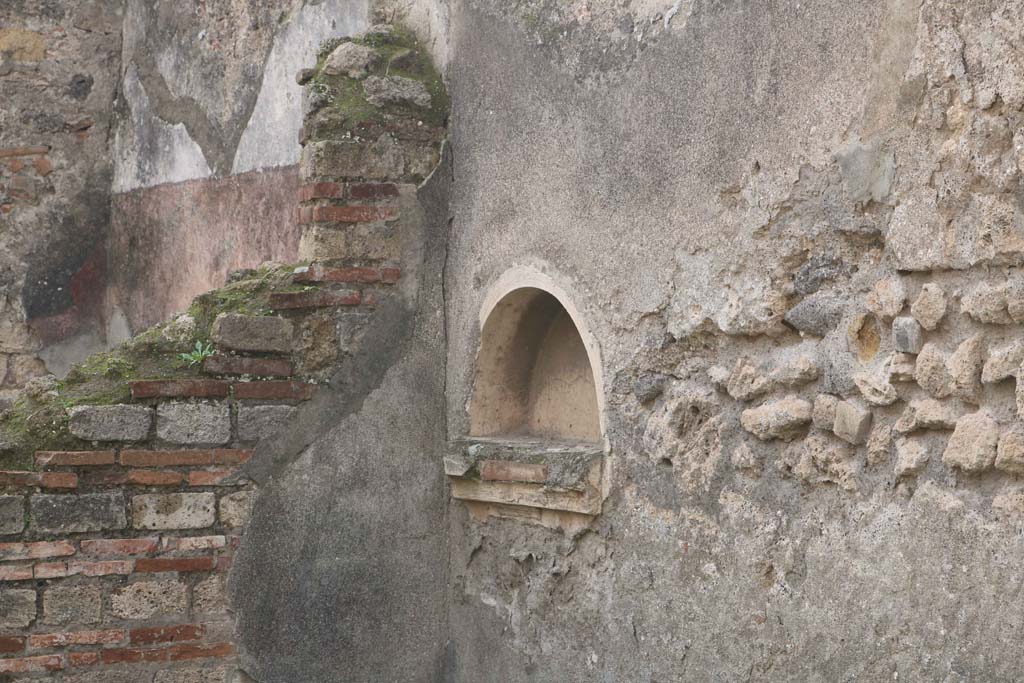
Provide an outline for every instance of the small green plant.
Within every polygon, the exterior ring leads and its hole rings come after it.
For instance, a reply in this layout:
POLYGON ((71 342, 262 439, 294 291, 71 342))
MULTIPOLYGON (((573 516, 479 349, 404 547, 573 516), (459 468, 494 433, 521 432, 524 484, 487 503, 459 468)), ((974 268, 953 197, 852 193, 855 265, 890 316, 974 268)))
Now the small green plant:
POLYGON ((179 359, 184 362, 187 362, 190 367, 202 362, 206 358, 214 354, 212 344, 207 343, 205 346, 201 341, 196 341, 194 348, 191 352, 179 354, 179 359))

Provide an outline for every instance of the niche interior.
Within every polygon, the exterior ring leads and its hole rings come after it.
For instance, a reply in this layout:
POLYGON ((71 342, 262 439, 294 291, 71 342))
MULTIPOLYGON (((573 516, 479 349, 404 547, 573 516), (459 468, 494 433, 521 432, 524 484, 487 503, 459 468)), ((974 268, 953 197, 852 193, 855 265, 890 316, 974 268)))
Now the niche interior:
POLYGON ((598 390, 594 359, 569 312, 557 297, 541 288, 525 287, 510 291, 494 305, 482 326, 475 378, 468 407, 469 435, 454 444, 446 465, 455 498, 501 505, 593 515, 600 511, 602 470, 604 455, 598 390))

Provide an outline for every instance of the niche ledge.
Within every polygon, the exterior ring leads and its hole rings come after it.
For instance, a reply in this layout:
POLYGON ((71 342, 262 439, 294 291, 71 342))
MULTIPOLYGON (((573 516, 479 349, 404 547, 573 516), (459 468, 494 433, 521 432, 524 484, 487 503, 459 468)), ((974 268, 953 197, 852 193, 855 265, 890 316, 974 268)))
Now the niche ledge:
POLYGON ((601 485, 604 454, 600 444, 518 438, 470 437, 450 443, 448 456, 444 460, 445 472, 450 480, 453 498, 468 501, 527 507, 590 515, 600 514, 602 500, 601 485))

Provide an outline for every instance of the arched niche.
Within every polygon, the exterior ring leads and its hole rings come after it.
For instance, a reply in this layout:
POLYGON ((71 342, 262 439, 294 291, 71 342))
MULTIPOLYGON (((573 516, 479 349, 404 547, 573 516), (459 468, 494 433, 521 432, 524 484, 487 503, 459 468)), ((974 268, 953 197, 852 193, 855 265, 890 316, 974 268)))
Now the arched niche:
POLYGON ((524 438, 558 441, 600 443, 602 434, 598 396, 594 370, 588 350, 572 317, 556 296, 538 287, 520 287, 504 295, 491 309, 482 328, 476 373, 469 408, 470 436, 524 438))

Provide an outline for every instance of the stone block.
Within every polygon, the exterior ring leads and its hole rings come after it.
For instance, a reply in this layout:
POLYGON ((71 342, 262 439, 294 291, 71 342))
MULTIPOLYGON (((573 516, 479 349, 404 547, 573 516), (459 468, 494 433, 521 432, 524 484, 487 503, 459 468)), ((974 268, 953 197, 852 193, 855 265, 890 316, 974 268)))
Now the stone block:
POLYGON ((163 580, 159 581, 140 581, 115 590, 111 596, 111 611, 115 617, 131 620, 142 620, 150 618, 183 614, 187 608, 187 587, 184 583, 174 580, 163 580))
POLYGON ((835 418, 835 413, 839 400, 836 396, 829 394, 818 394, 814 400, 812 412, 812 422, 816 428, 823 430, 830 431, 833 429, 835 418))
POLYGON ((786 313, 784 317, 785 322, 800 332, 815 336, 824 337, 838 325, 843 313, 844 303, 842 299, 834 295, 822 292, 814 294, 805 298, 786 313))
POLYGON ((872 414, 870 410, 858 404, 848 400, 837 403, 833 431, 838 437, 851 444, 860 444, 865 443, 870 433, 872 414))
POLYGON ((812 407, 808 401, 793 397, 788 397, 743 411, 741 415, 741 425, 760 440, 780 439, 789 441, 800 435, 811 421, 812 407))
POLYGON ((891 405, 899 398, 895 388, 889 381, 888 366, 873 370, 857 373, 853 376, 854 382, 861 394, 867 402, 873 405, 882 406, 891 405))
POLYGON ((72 533, 126 528, 127 524, 123 493, 119 491, 112 493, 104 493, 73 495, 35 495, 30 498, 30 527, 35 531, 54 533, 72 533))
POLYGON ((193 610, 199 614, 220 614, 227 611, 228 603, 225 581, 226 573, 214 573, 196 585, 193 590, 193 610))
POLYGON ((43 622, 50 625, 77 624, 91 624, 100 623, 102 616, 103 587, 96 583, 80 583, 70 584, 65 583, 49 587, 43 594, 43 622))
POLYGON ((892 327, 894 344, 896 351, 909 354, 918 354, 923 346, 923 332, 921 326, 914 318, 907 316, 902 316, 894 319, 892 327))
POLYGON ((396 180, 403 176, 406 168, 406 153, 401 144, 389 135, 385 134, 374 142, 360 141, 343 142, 337 141, 320 141, 304 146, 300 167, 300 171, 304 180, 323 179, 345 179, 396 180))
POLYGON ((23 629, 32 625, 36 618, 36 604, 37 596, 35 590, 25 589, 0 589, 0 628, 9 629, 23 629))
POLYGON ((936 329, 946 313, 946 300, 945 293, 941 286, 931 283, 923 286, 918 295, 911 306, 911 314, 925 330, 932 330, 936 329))
POLYGON ((1024 340, 1017 340, 1006 345, 992 350, 983 366, 981 378, 982 383, 995 383, 1015 376, 1024 361, 1024 340))
POLYGON ((995 464, 996 468, 1019 475, 1024 473, 1024 425, 1013 425, 1000 435, 997 447, 997 454, 995 464))
POLYGON ((953 392, 953 380, 947 367, 946 356, 934 344, 928 343, 923 348, 918 356, 915 368, 915 379, 920 386, 934 398, 946 398, 953 392))
POLYGON ((918 430, 947 430, 954 429, 958 418, 949 407, 937 401, 930 399, 924 399, 911 402, 894 426, 895 430, 900 433, 908 433, 918 430))
POLYGON ((953 395, 967 402, 977 405, 980 401, 982 388, 981 377, 986 341, 983 334, 977 334, 961 343, 947 361, 947 370, 952 381, 952 389, 953 395))
POLYGON ((925 467, 930 459, 930 452, 926 444, 918 440, 900 439, 896 445, 896 456, 895 474, 897 478, 919 474, 925 467))
POLYGON ((878 317, 887 320, 894 318, 903 309, 906 299, 906 291, 902 279, 898 277, 890 277, 878 281, 867 297, 866 302, 867 308, 878 317))
POLYGON ((212 526, 215 521, 215 495, 211 493, 171 493, 167 494, 149 494, 133 496, 131 500, 132 514, 132 527, 138 529, 197 529, 212 526))
POLYGON ((107 405, 105 406, 81 406, 73 408, 69 411, 69 432, 80 438, 92 441, 140 441, 148 437, 153 418, 153 411, 151 407, 135 405, 107 405))
POLYGON ((916 368, 916 359, 915 355, 903 353, 894 353, 889 363, 889 370, 890 381, 899 382, 913 382, 916 368))
POLYGON ((1005 285, 995 285, 983 282, 971 288, 961 299, 961 312, 978 322, 993 324, 1008 324, 1013 322, 1007 309, 1007 302, 1005 285))
POLYGON ((0 497, 0 535, 13 534, 21 533, 24 529, 25 525, 25 501, 23 496, 4 495, 0 497))
POLYGON ((954 431, 947 444, 942 461, 948 466, 971 472, 983 471, 992 467, 996 461, 999 436, 999 426, 987 412, 979 411, 959 418, 954 431))
POLYGON ((329 75, 340 75, 344 74, 353 79, 363 79, 367 74, 368 70, 381 59, 381 55, 371 47, 351 42, 345 42, 332 51, 324 63, 323 72, 329 75))
POLYGON ((245 679, 235 676, 233 670, 222 666, 212 665, 208 667, 192 667, 161 671, 156 673, 153 683, 242 683, 245 679))
POLYGON ((400 235, 394 226, 373 223, 355 225, 344 228, 337 228, 319 225, 309 225, 304 227, 299 246, 299 258, 306 260, 329 260, 343 258, 374 260, 396 260, 400 258, 400 235))
POLYGON ((255 491, 239 491, 222 497, 220 501, 220 520, 223 525, 230 528, 239 528, 248 524, 255 498, 255 491))
POLYGON ((221 403, 204 403, 171 402, 159 404, 157 411, 157 434, 160 439, 171 443, 197 445, 223 445, 231 440, 231 422, 229 405, 221 403))
POLYGON ((269 405, 265 406, 240 406, 238 413, 238 436, 241 441, 258 441, 273 435, 279 432, 286 427, 288 423, 294 419, 297 409, 290 406, 280 406, 269 405))
POLYGON ((233 350, 287 353, 292 349, 293 325, 289 320, 276 316, 252 316, 228 313, 223 313, 217 316, 213 326, 213 339, 216 344, 233 350))
POLYGON ((363 86, 366 99, 376 107, 397 106, 412 106, 426 108, 431 105, 431 96, 424 83, 414 79, 397 76, 370 76, 364 82, 363 86))

